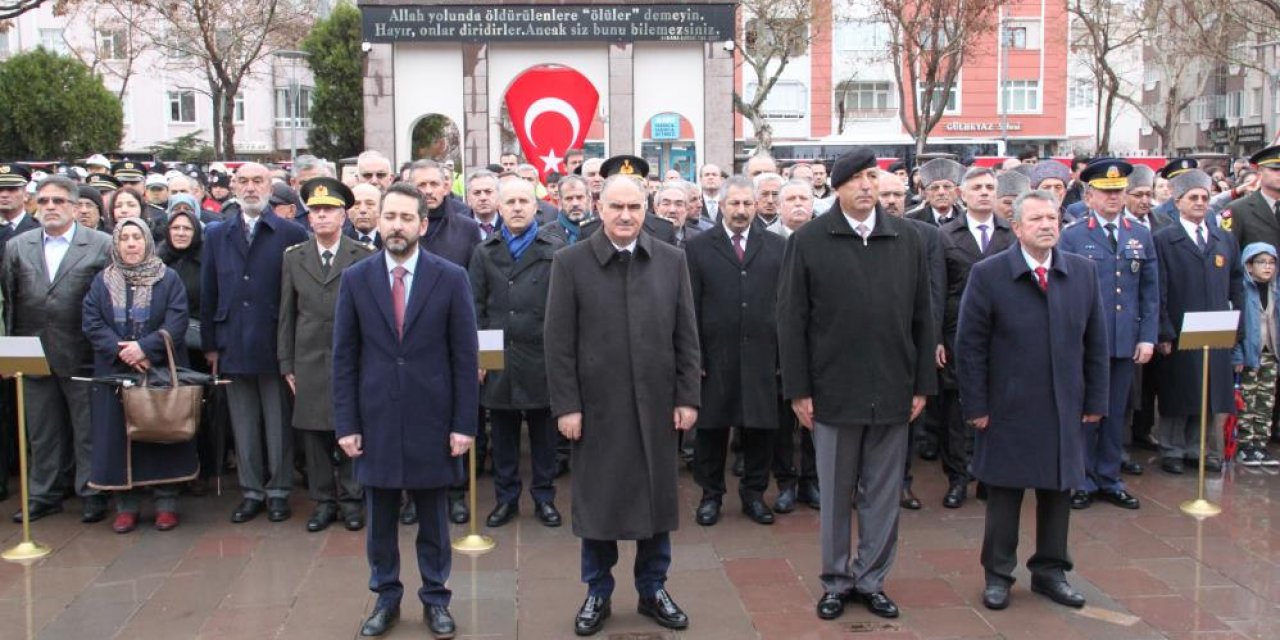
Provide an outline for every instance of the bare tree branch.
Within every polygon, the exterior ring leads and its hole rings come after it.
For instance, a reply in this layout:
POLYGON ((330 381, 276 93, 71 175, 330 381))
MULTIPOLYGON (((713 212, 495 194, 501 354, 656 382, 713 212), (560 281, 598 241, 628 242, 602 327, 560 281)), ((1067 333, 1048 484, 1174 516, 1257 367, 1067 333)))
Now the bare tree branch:
POLYGON ((768 97, 791 60, 807 53, 814 34, 829 27, 830 1, 824 0, 743 0, 740 4, 741 27, 734 36, 738 60, 750 68, 756 80, 756 89, 749 97, 736 91, 733 95, 734 109, 752 123, 758 151, 768 152, 772 147, 772 128, 764 108, 768 97))

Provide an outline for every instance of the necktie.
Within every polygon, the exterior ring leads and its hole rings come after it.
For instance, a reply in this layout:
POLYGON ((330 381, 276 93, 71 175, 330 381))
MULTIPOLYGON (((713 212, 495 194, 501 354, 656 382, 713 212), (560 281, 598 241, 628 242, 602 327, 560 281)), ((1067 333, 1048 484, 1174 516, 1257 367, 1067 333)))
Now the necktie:
POLYGON ((864 224, 861 223, 856 226, 855 230, 862 239, 864 246, 868 245, 867 244, 867 239, 871 230, 864 224))
POLYGON ((323 276, 328 277, 332 266, 333 253, 329 250, 325 250, 321 255, 322 262, 321 267, 323 276))
POLYGON ((359 241, 364 244, 368 245, 372 245, 373 243, 372 239, 369 235, 365 234, 361 234, 359 237, 359 241))
POLYGON ((981 237, 980 240, 980 253, 986 253, 990 239, 988 229, 988 225, 984 224, 980 224, 977 228, 979 229, 981 237))
POLYGON ((1196 228, 1196 235, 1195 235, 1197 246, 1202 253, 1206 250, 1207 246, 1203 232, 1203 226, 1199 225, 1196 228))
POLYGON ((628 249, 624 249, 616 252, 616 257, 619 262, 623 264, 628 264, 631 260, 632 256, 632 252, 628 249))
POLYGON ((493 234, 495 226, 491 223, 481 223, 480 225, 486 237, 493 234))
POLYGON ((745 255, 745 251, 742 243, 743 239, 741 234, 735 234, 732 239, 735 253, 740 263, 744 261, 745 255))
POLYGON ((1116 234, 1116 225, 1113 223, 1107 223, 1103 226, 1106 230, 1111 250, 1114 255, 1118 248, 1118 240, 1116 234))
POLYGON ((709 199, 706 202, 706 208, 708 212, 708 216, 710 220, 715 220, 717 216, 718 204, 715 200, 709 199))
POLYGON ((1275 216, 1280 220, 1280 199, 1273 206, 1275 216))
POLYGON ((246 221, 245 224, 245 235, 246 243, 251 245, 254 237, 255 225, 246 221))
POLYGON ((408 272, 408 270, 402 266, 398 266, 393 269, 394 282, 392 288, 393 308, 394 316, 398 337, 403 338, 403 333, 406 298, 405 283, 404 279, 408 272))
POLYGON ((1047 292, 1048 285, 1047 276, 1047 270, 1044 266, 1039 266, 1034 269, 1039 285, 1042 290, 1047 292))

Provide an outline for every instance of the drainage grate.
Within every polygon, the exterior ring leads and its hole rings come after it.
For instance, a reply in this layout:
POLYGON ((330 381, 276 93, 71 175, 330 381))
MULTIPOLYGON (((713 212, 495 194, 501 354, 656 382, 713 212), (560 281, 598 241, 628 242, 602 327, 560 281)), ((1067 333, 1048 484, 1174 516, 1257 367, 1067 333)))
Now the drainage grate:
POLYGON ((847 626, 847 630, 852 633, 896 632, 901 630, 900 625, 895 623, 867 622, 855 622, 847 626))

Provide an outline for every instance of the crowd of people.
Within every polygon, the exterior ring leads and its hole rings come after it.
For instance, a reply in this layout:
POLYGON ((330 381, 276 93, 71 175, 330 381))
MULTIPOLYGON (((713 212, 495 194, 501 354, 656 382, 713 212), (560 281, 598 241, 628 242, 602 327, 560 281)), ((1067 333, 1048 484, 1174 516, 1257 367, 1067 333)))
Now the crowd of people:
MULTIPOLYGON (((680 466, 687 465, 702 493, 692 520, 705 528, 720 522, 729 473, 737 476, 742 517, 766 527, 803 504, 820 511, 823 596, 816 614, 833 620, 853 601, 886 618, 900 613, 883 588, 896 552, 900 509, 923 508, 912 488, 913 459, 937 460, 949 483, 941 506, 960 508, 974 485, 986 505, 984 604, 993 610, 1009 606, 1023 492, 1037 493, 1037 552, 1028 563, 1032 590, 1070 607, 1085 600, 1067 581, 1069 513, 1098 501, 1138 510, 1123 477, 1146 472, 1129 449, 1158 450, 1162 472, 1179 475, 1194 463, 1220 473, 1232 446, 1241 467, 1279 467, 1266 448, 1275 431, 1279 145, 1229 167, 1202 171, 1191 158, 1173 158, 1160 171, 1112 157, 1062 163, 1026 154, 989 169, 942 157, 884 166, 867 150, 783 167, 763 153, 749 158, 738 175, 707 164, 688 182, 676 170, 657 177, 640 157, 587 158, 571 150, 564 174, 544 175, 512 153, 469 173, 426 159, 399 168, 377 151, 364 152, 346 182, 327 161, 303 155, 288 170, 252 162, 200 169, 95 157, 46 176, 21 163, 0 163, 0 287, 7 335, 40 337, 52 374, 26 378, 30 520, 52 516, 74 494, 86 524, 105 520, 115 496, 114 531, 125 535, 139 527, 143 496, 151 494, 158 531, 179 526, 179 494, 205 492, 231 450, 241 495, 230 521, 291 519, 290 495, 300 472, 313 505, 305 529, 366 529, 375 606, 361 633, 381 636, 400 616, 398 525, 415 525, 424 619, 436 637, 451 637, 449 524, 470 521, 463 458, 474 448, 479 468, 492 470, 495 496, 485 526, 502 527, 521 515, 521 432, 527 433, 533 515, 542 526, 562 526, 555 481, 568 473, 587 596, 573 620, 576 634, 593 635, 610 616, 618 540, 634 540, 638 610, 666 628, 686 628, 690 619, 666 590, 680 466), (223 408, 209 400, 195 439, 167 444, 131 440, 114 375, 165 369, 172 362, 226 380, 223 408), (1200 460, 1201 354, 1176 349, 1186 313, 1240 310, 1238 345, 1209 356, 1210 445, 1200 460), (504 366, 486 371, 478 359, 477 330, 502 329, 504 366), (857 551, 852 551, 852 510, 858 511, 857 551)), ((0 416, 12 437, 13 389, 0 389, 0 416)))

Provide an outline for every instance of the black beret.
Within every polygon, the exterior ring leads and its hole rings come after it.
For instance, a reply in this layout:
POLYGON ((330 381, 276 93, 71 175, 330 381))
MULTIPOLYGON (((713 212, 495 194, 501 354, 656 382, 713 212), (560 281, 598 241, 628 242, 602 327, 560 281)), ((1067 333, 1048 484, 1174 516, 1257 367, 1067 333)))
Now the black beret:
POLYGON ((868 148, 858 148, 853 151, 843 154, 836 159, 830 171, 830 182, 833 189, 837 188, 850 179, 856 174, 868 168, 877 166, 876 155, 868 148))
POLYGON ((901 160, 897 160, 890 164, 888 168, 888 172, 896 172, 901 170, 903 171, 907 170, 907 165, 905 161, 901 160))

